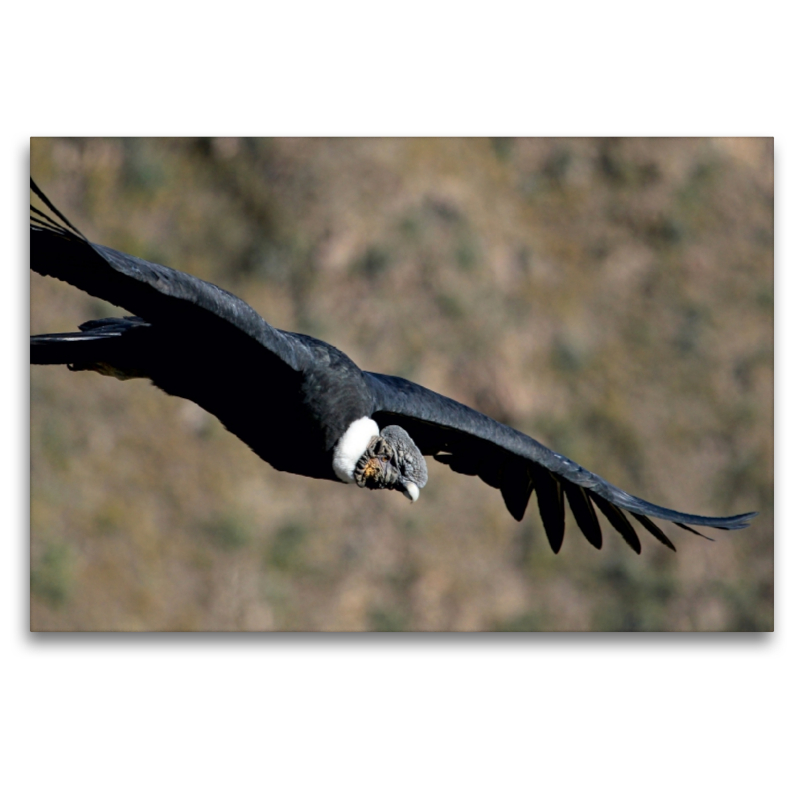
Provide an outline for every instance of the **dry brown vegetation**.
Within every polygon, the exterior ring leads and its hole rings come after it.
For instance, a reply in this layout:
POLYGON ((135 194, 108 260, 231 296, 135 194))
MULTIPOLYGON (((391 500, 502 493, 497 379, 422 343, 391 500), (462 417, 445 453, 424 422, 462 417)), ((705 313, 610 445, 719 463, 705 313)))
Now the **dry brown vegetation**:
MULTIPOLYGON (((272 325, 321 337, 348 353, 362 368, 405 376, 519 428, 627 490, 660 504, 703 515, 761 511, 749 530, 715 535, 713 544, 671 527, 677 555, 648 536, 638 557, 608 528, 601 552, 592 549, 570 520, 561 554, 551 554, 533 502, 522 524, 511 519, 497 491, 430 461, 430 482, 413 508, 397 493, 375 493, 276 472, 199 408, 138 381, 123 382, 60 368, 31 369, 31 627, 35 630, 771 630, 773 623, 773 159, 772 140, 555 139, 117 140, 32 140, 31 173, 62 211, 91 239, 214 281, 244 298, 272 325)), ((117 310, 58 281, 31 276, 31 332, 63 331, 117 310)))

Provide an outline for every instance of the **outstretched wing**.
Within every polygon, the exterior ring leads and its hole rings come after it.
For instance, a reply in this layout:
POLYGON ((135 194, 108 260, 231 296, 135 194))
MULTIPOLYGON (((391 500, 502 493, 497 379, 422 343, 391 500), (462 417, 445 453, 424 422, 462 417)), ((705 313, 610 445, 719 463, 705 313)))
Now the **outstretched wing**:
POLYGON ((637 553, 642 552, 637 532, 623 511, 628 512, 659 541, 674 550, 673 544, 650 517, 670 521, 698 535, 689 525, 695 525, 726 529, 740 529, 748 525, 755 512, 731 517, 709 517, 687 514, 653 504, 625 492, 526 435, 455 401, 401 378, 364 372, 372 387, 375 399, 373 417, 379 425, 398 424, 409 433, 424 455, 431 455, 458 473, 479 476, 484 482, 500 490, 509 511, 516 520, 521 520, 534 490, 547 536, 553 551, 558 553, 563 541, 565 522, 565 497, 581 530, 590 543, 599 549, 603 542, 596 509, 603 515, 637 553))
POLYGON ((293 370, 302 370, 311 356, 303 337, 274 329, 247 303, 217 286, 185 273, 135 257, 89 241, 59 212, 31 178, 31 189, 51 212, 53 217, 31 205, 31 268, 40 274, 57 278, 93 295, 125 309, 151 323, 159 323, 174 329, 201 330, 210 335, 216 330, 255 341, 293 370))

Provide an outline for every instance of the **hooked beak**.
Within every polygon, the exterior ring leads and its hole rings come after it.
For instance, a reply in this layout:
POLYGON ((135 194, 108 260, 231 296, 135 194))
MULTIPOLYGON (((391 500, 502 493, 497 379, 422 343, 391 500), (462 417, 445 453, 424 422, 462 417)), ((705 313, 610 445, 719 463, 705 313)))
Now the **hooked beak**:
POLYGON ((419 497, 420 491, 417 485, 410 481, 403 484, 403 494, 413 503, 417 501, 419 497))

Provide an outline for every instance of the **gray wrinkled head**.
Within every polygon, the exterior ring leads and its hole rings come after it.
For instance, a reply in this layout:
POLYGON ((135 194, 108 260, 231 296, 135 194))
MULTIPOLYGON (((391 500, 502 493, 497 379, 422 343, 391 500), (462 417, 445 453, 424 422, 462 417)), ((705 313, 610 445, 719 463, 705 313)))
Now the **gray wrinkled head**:
POLYGON ((378 437, 374 437, 356 465, 353 477, 359 487, 373 489, 392 489, 400 491, 413 502, 419 498, 419 490, 425 486, 428 477, 425 460, 419 449, 406 431, 399 427, 392 425, 383 429, 378 437))

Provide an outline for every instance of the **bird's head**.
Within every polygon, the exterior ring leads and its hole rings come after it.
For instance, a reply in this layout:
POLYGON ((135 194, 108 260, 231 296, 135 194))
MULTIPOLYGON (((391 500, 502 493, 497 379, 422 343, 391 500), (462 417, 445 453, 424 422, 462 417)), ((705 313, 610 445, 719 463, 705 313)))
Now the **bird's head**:
POLYGON ((373 489, 392 489, 400 491, 414 503, 418 498, 420 489, 425 486, 428 477, 425 460, 421 452, 407 432, 398 426, 386 426, 378 436, 372 438, 367 448, 356 464, 353 477, 359 487, 373 489))

